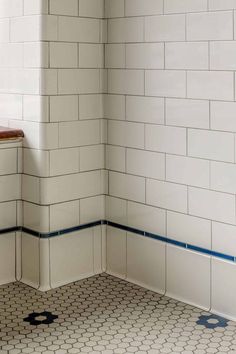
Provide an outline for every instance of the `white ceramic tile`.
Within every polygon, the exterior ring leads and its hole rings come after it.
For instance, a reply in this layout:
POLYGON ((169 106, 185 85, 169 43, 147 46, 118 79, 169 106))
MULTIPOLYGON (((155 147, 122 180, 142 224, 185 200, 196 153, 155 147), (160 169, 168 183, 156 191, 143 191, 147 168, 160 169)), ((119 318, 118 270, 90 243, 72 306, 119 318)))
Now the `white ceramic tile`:
POLYGON ((49 120, 49 101, 48 97, 44 96, 24 95, 23 98, 23 116, 24 120, 40 122, 48 122, 49 120))
POLYGON ((211 249, 211 221, 183 214, 167 211, 167 237, 181 242, 200 247, 208 249, 211 249))
POLYGON ((16 201, 12 201, 10 202, 6 202, 0 203, 0 216, 1 214, 0 227, 2 229, 4 229, 17 226, 16 225, 17 217, 17 205, 16 201))
POLYGON ((22 16, 23 14, 23 4, 21 0, 4 0, 1 2, 0 9, 0 17, 13 17, 22 16))
POLYGON ((84 198, 101 194, 102 192, 102 186, 101 182, 102 180, 100 171, 91 171, 93 172, 88 172, 55 177, 46 179, 41 179, 40 183, 41 189, 41 203, 46 205, 84 198))
POLYGON ((191 130, 191 128, 188 132, 188 152, 189 156, 198 157, 208 159, 223 161, 230 162, 234 162, 234 138, 233 134, 229 133, 211 131, 203 130, 191 130))
POLYGON ((189 42, 178 42, 174 43, 167 43, 165 47, 165 69, 199 70, 204 70, 208 69, 208 44, 203 42, 197 42, 193 43, 189 42))
POLYGON ((50 151, 50 176, 63 175, 67 174, 78 173, 79 171, 79 149, 77 148, 71 148, 69 149, 64 149, 54 150, 50 151))
POLYGON ((147 15, 162 14, 163 12, 163 1, 161 0, 126 0, 125 5, 125 12, 126 16, 140 16, 147 15))
POLYGON ((110 93, 115 94, 122 94, 139 95, 143 95, 144 93, 144 74, 142 71, 138 70, 123 70, 111 69, 109 70, 108 71, 108 89, 110 93))
POLYGON ((21 243, 22 249, 22 277, 21 281, 26 284, 35 288, 39 288, 39 276, 40 278, 39 271, 39 239, 25 233, 22 233, 22 245, 21 243))
POLYGON ((17 149, 4 149, 0 150, 0 175, 8 175, 17 173, 17 149))
POLYGON ((103 96, 98 94, 96 95, 80 95, 79 98, 79 118, 82 119, 88 119, 103 118, 103 96))
POLYGON ((16 280, 15 267, 15 233, 9 233, 11 234, 7 234, 1 235, 0 240, 0 285, 8 283, 13 282, 16 280))
POLYGON ((126 262, 126 258, 127 248, 126 250, 127 237, 126 232, 114 228, 108 227, 107 230, 107 272, 114 275, 119 277, 120 278, 126 278, 127 266, 126 262))
POLYGON ((172 182, 189 185, 201 187, 205 188, 209 188, 210 184, 210 166, 209 161, 205 161, 201 159, 198 159, 180 156, 170 155, 166 155, 166 180, 172 182))
POLYGON ((136 203, 128 201, 127 208, 127 222, 129 226, 145 231, 157 234, 162 236, 166 235, 166 214, 165 210, 156 208, 157 207, 152 207, 147 205, 136 203))
POLYGON ((121 95, 106 95, 105 97, 104 108, 105 118, 112 119, 120 119, 124 120, 125 118, 125 97, 121 95))
POLYGON ((186 74, 184 71, 166 70, 147 70, 145 73, 145 91, 146 95, 153 96, 183 98, 186 96, 186 74))
POLYGON ((47 207, 34 204, 33 203, 23 202, 23 226, 32 230, 40 232, 49 232, 49 208, 47 207))
POLYGON ((146 149, 160 152, 171 153, 182 155, 186 155, 186 128, 181 128, 164 126, 152 125, 147 125, 145 128, 145 147, 146 149))
POLYGON ((106 44, 105 47, 105 67, 108 68, 125 68, 125 45, 123 44, 106 44))
POLYGON ((144 287, 157 292, 161 294, 165 294, 165 244, 158 241, 137 235, 129 233, 127 235, 127 280, 128 280, 144 287))
POLYGON ((40 183, 39 178, 33 176, 27 175, 23 175, 22 178, 22 198, 23 200, 39 204, 40 198, 40 183))
POLYGON ((93 275, 93 230, 91 229, 89 230, 85 230, 68 235, 57 237, 50 239, 50 248, 51 270, 51 284, 52 288, 53 288, 87 277, 93 275), (70 257, 67 257, 69 253, 70 257))
POLYGON ((105 15, 104 10, 105 12, 104 5, 104 1, 102 0, 80 0, 79 3, 79 16, 84 17, 88 17, 103 18, 105 15))
POLYGON ((235 199, 233 195, 226 194, 219 192, 217 192, 201 189, 191 187, 189 190, 189 214, 213 220, 234 224, 235 222, 235 199))
POLYGON ((102 68, 104 64, 104 46, 100 44, 88 44, 82 43, 84 44, 79 44, 79 67, 82 68, 102 68))
POLYGON ((196 12, 205 11, 208 9, 207 5, 207 0, 197 0, 199 1, 191 0, 165 0, 164 3, 164 12, 167 13, 181 13, 196 12))
POLYGON ((209 0, 209 10, 219 10, 234 9, 236 8, 236 4, 235 0, 209 0))
POLYGON ((109 221, 111 221, 122 224, 126 224, 127 222, 127 205, 126 201, 121 199, 112 197, 110 196, 106 196, 106 201, 105 205, 106 211, 106 219, 109 221))
POLYGON ((48 1, 50 0, 24 0, 24 13, 25 15, 40 14, 47 14, 48 12, 48 1))
POLYGON ((102 196, 97 196, 95 197, 88 198, 82 199, 80 201, 80 222, 81 224, 85 224, 90 222, 102 220, 104 219, 105 209, 105 198, 102 196))
POLYGON ((98 120, 87 120, 89 121, 69 122, 65 123, 61 123, 59 127, 59 146, 63 148, 70 147, 87 145, 98 144, 100 143, 100 125, 98 120))
POLYGON ((54 42, 50 43, 50 67, 55 68, 76 68, 78 65, 78 56, 77 58, 78 51, 77 44, 75 43, 52 43, 54 42))
POLYGON ((169 15, 167 16, 151 16, 145 18, 145 41, 148 42, 175 41, 185 41, 185 15, 169 15))
POLYGON ((0 183, 1 187, 0 192, 0 201, 9 201, 13 200, 20 199, 20 188, 21 184, 20 175, 14 174, 12 175, 0 176, 0 183))
POLYGON ((145 179, 142 177, 133 176, 131 175, 118 173, 114 172, 110 172, 109 175, 109 191, 111 196, 119 197, 122 198, 135 201, 144 203, 145 201, 145 179))
POLYGON ((119 121, 114 121, 112 120, 108 122, 108 144, 114 145, 118 145, 126 147, 140 148, 140 149, 144 148, 144 124, 119 121))
POLYGON ((164 124, 164 99, 155 97, 150 97, 130 96, 126 96, 126 119, 130 121, 134 121, 146 123, 160 124, 164 124))
POLYGON ((223 11, 219 12, 207 12, 195 14, 187 14, 187 39, 191 41, 200 40, 233 40, 233 19, 232 12, 228 11, 224 12, 223 11))
POLYGON ((213 258, 212 261, 212 311, 217 314, 235 321, 236 317, 235 304, 235 297, 234 295, 236 290, 234 281, 236 272, 236 268, 234 263, 229 262, 222 260, 213 258))
POLYGON ((236 255, 235 238, 236 227, 232 225, 222 224, 224 223, 213 222, 212 225, 212 249, 217 252, 223 253, 229 255, 234 256, 236 255))
POLYGON ((109 18, 116 17, 120 17, 124 16, 124 0, 118 0, 120 1, 114 0, 105 0, 105 16, 109 18))
POLYGON ((167 288, 166 295, 175 298, 179 300, 199 307, 208 310, 210 309, 210 257, 205 255, 168 245, 167 246, 167 288))
POLYGON ((27 43, 24 43, 23 50, 24 48, 24 67, 29 68, 38 68, 42 67, 44 68, 48 68, 49 64, 49 54, 48 43, 44 42, 31 42, 27 43))
POLYGON ((79 200, 74 200, 76 201, 70 201, 63 203, 58 204, 54 204, 50 206, 50 231, 56 231, 69 228, 80 225, 80 205, 79 200))
POLYGON ((78 1, 76 0, 67 0, 66 4, 64 0, 50 0, 50 13, 53 14, 59 15, 76 16, 78 15, 78 1))
POLYGON ((126 159, 125 154, 125 148, 116 146, 108 145, 106 147, 106 167, 108 170, 112 170, 120 172, 125 172, 125 163, 126 159))
POLYGON ((0 118, 13 119, 22 119, 22 99, 21 95, 15 95, 1 94, 0 97, 0 118))
POLYGON ((187 211, 187 187, 182 185, 154 180, 148 179, 146 183, 146 200, 147 204, 171 210, 178 211, 186 213, 187 211))
POLYGON ((211 188, 219 191, 226 192, 234 194, 236 193, 236 183, 235 179, 236 175, 236 166, 233 164, 221 163, 215 162, 211 162, 211 188))
POLYGON ((232 101, 234 98, 234 90, 233 88, 234 84, 234 80, 233 73, 229 72, 209 71, 208 72, 204 71, 192 71, 187 73, 187 97, 190 98, 200 99, 223 100, 227 100, 232 101))
POLYGON ((126 68, 137 69, 164 69, 164 44, 160 43, 144 43, 140 44, 126 44, 126 68))
POLYGON ((156 179, 165 180, 165 158, 164 154, 154 152, 132 149, 127 149, 126 156, 126 172, 132 174, 156 179))
POLYGON ((60 41, 71 42, 80 42, 99 43, 99 21, 96 19, 90 19, 80 18, 65 16, 60 16, 58 20, 58 38, 60 41))
POLYGON ((78 120, 78 97, 76 96, 71 96, 68 95, 64 96, 51 96, 50 99, 50 121, 52 122, 71 121, 78 120))
POLYGON ((134 18, 128 17, 130 18, 123 18, 108 20, 108 43, 121 43, 138 42, 142 42, 144 38, 144 22, 143 18, 134 18))
POLYGON ((100 144, 100 145, 89 146, 83 147, 80 148, 80 171, 86 171, 100 169, 105 168, 105 155, 104 146, 100 144))
POLYGON ((212 129, 217 130, 233 132, 236 132, 236 123, 235 119, 236 109, 236 104, 233 102, 222 102, 214 101, 212 102, 211 103, 211 125, 212 129))
POLYGON ((234 59, 236 55, 236 46, 234 42, 233 41, 226 42, 222 41, 212 42, 210 45, 210 66, 211 70, 235 70, 236 67, 234 59))
POLYGON ((209 128, 209 102, 202 100, 173 99, 166 99, 166 119, 167 125, 172 125, 177 126, 197 128, 209 128))
POLYGON ((45 177, 49 176, 49 168, 50 170, 49 161, 49 152, 47 151, 31 149, 24 149, 23 154, 23 163, 24 173, 27 174, 36 176, 45 177))

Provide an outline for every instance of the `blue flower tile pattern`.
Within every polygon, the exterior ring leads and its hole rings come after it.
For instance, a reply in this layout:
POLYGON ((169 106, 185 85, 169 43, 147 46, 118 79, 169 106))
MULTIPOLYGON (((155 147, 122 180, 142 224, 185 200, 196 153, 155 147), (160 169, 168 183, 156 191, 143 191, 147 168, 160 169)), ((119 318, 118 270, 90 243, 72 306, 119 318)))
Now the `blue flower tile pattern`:
POLYGON ((225 354, 236 354, 236 322, 228 321, 202 310, 148 290, 133 284, 106 274, 101 274, 42 293, 23 284, 18 282, 0 286, 0 354, 116 354, 225 354))
POLYGON ((224 318, 221 317, 213 314, 209 315, 201 315, 196 323, 199 325, 205 326, 206 328, 210 329, 214 329, 219 327, 224 328, 228 326, 228 322, 230 322, 224 318))

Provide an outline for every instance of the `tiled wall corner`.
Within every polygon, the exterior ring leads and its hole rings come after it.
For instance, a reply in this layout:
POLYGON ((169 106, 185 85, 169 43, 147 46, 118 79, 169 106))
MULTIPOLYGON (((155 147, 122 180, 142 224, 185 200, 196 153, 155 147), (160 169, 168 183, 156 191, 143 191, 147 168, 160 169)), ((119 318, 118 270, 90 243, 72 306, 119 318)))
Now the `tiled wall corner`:
MULTIPOLYGON (((109 192, 106 201, 106 218, 112 222, 164 237, 176 245, 167 244, 166 262, 158 275, 166 278, 165 291, 170 295, 192 304, 214 311, 229 317, 234 317, 234 301, 230 297, 234 290, 230 282, 225 281, 224 291, 229 294, 225 305, 220 279, 225 272, 231 280, 234 273, 236 209, 235 186, 235 135, 236 131, 235 116, 235 15, 236 5, 234 1, 206 0, 196 1, 165 0, 161 1, 143 0, 107 0, 105 12, 108 18, 108 42, 105 47, 105 61, 108 72, 108 94, 105 101, 105 116, 108 122, 108 143, 106 147, 106 165, 109 172, 109 192), (212 256, 218 253, 231 257, 231 263, 212 256), (187 244, 195 246, 195 251, 187 249, 187 244), (212 254, 200 253, 201 249, 208 250, 212 254)), ((143 243, 143 251, 136 265, 140 274, 148 270, 149 265, 141 267, 150 240, 137 235, 132 237, 143 243)), ((136 262, 131 251, 126 254, 125 264, 136 262)), ((113 238, 118 238, 117 232, 124 238, 125 229, 114 233, 113 238)), ((115 272, 124 275, 124 270, 115 272)), ((133 241, 134 249, 139 246, 133 241)), ((115 271, 117 264, 112 264, 115 271)), ((128 246, 131 241, 127 239, 128 246)))

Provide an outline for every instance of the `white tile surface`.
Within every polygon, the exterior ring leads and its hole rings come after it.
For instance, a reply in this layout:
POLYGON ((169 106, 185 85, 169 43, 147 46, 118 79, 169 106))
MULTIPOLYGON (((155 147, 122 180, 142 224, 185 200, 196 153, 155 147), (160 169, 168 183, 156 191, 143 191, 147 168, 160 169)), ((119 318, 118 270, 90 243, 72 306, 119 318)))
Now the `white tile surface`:
POLYGON ((235 321, 236 316, 235 307, 235 281, 234 283, 236 269, 234 264, 226 261, 212 258, 212 311, 222 316, 230 319, 235 321))
POLYGON ((187 187, 182 185, 160 181, 148 179, 146 183, 146 200, 147 204, 170 210, 179 211, 185 213, 187 212, 187 187))
POLYGON ((120 278, 126 278, 127 270, 126 258, 127 250, 127 237, 126 232, 116 229, 109 227, 107 229, 107 272, 114 275, 119 277, 120 278))
POLYGON ((213 220, 220 221, 233 224, 235 223, 235 199, 233 195, 226 194, 219 192, 217 192, 201 189, 191 187, 189 190, 189 213, 196 216, 202 217, 213 220))
POLYGON ((165 244, 148 238, 129 233, 127 235, 127 280, 131 281, 144 287, 162 294, 166 293, 165 292, 165 244))
POLYGON ((187 127, 198 128, 209 128, 209 103, 204 100, 173 99, 169 98, 166 101, 166 121, 168 125, 187 127))
POLYGON ((0 240, 0 285, 8 283, 13 282, 16 280, 15 267, 15 233, 9 233, 11 234, 7 234, 1 235, 0 240))
POLYGON ((198 159, 180 156, 170 155, 166 155, 166 180, 172 182, 183 184, 196 186, 205 188, 209 188, 210 184, 210 166, 209 161, 205 161, 201 159, 198 159))
POLYGON ((230 133, 219 132, 203 130, 196 130, 198 129, 192 130, 190 129, 188 132, 188 152, 189 156, 222 161, 230 162, 234 162, 234 135, 230 133))
POLYGON ((205 255, 178 248, 173 246, 167 245, 167 288, 166 295, 188 303, 192 305, 196 305, 201 308, 208 310, 210 309, 210 257, 205 255))
POLYGON ((181 242, 200 247, 208 249, 211 249, 211 221, 183 214, 167 211, 167 237, 181 242))
POLYGON ((93 275, 93 233, 92 229, 90 230, 85 230, 68 235, 57 237, 50 239, 50 247, 51 269, 51 284, 52 288, 53 288, 93 275), (70 257, 67 255, 70 254, 70 257))
POLYGON ((145 231, 161 235, 162 236, 166 235, 166 212, 162 209, 129 201, 127 205, 127 222, 129 226, 145 231))

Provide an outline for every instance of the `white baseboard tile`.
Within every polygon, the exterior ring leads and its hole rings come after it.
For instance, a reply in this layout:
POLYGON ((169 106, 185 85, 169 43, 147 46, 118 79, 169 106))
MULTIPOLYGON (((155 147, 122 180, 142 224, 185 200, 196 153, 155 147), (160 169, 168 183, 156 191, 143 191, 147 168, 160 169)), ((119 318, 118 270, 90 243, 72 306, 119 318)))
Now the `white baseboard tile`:
POLYGON ((128 232, 127 237, 127 278, 126 280, 153 291, 161 294, 165 294, 165 253, 166 245, 163 243, 149 238, 134 234, 128 232))
POLYGON ((38 289, 40 286, 40 261, 39 257, 40 253, 40 239, 30 235, 23 232, 22 234, 21 247, 22 271, 22 275, 21 282, 22 282, 34 288, 38 289))
POLYGON ((211 311, 216 314, 234 321, 236 321, 236 264, 234 263, 223 260, 216 258, 212 258, 212 306, 211 311))
POLYGON ((167 245, 167 271, 166 296, 173 298, 186 303, 206 310, 210 310, 210 277, 211 257, 198 253, 170 245, 167 245))
POLYGON ((127 267, 126 263, 127 243, 127 236, 126 232, 118 229, 113 228, 108 226, 107 229, 107 269, 107 273, 120 278, 122 279, 126 279, 127 267))
MULTIPOLYGON (((97 237, 97 233, 91 228, 62 236, 50 238, 50 263, 51 283, 51 287, 54 288, 76 281, 98 274, 98 268, 101 272, 101 263, 99 266, 98 254, 94 257, 94 245, 98 242, 94 242, 94 238, 97 237), (97 266, 95 267, 94 258, 97 266)), ((100 245, 98 253, 101 252, 101 247, 100 245)), ((101 262, 101 256, 100 258, 100 264, 101 262)))
POLYGON ((15 253, 16 253, 15 248, 15 234, 14 232, 12 233, 8 233, 0 235, 0 285, 1 285, 13 282, 16 280, 15 253))

